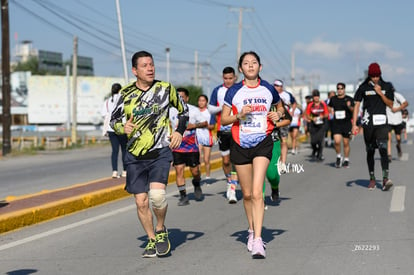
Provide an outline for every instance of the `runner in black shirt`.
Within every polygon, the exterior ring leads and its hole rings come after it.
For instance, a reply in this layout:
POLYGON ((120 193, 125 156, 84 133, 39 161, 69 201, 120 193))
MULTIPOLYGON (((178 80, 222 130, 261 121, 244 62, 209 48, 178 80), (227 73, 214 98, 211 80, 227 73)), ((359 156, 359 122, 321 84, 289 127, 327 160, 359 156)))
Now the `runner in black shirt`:
POLYGON ((359 129, 356 123, 361 101, 363 101, 363 114, 361 122, 362 123, 364 139, 366 147, 368 168, 370 176, 370 181, 368 187, 372 191, 376 186, 374 168, 375 164, 374 159, 375 149, 378 148, 381 158, 381 163, 383 180, 382 191, 388 191, 393 185, 389 177, 389 162, 387 153, 388 128, 387 123, 386 106, 392 107, 394 98, 394 88, 392 84, 382 80, 380 67, 376 62, 369 65, 367 78, 358 88, 354 96, 355 104, 353 115, 353 133, 357 134, 359 129))
POLYGON ((333 115, 332 125, 331 129, 334 141, 335 150, 337 155, 335 166, 338 168, 342 167, 349 168, 349 160, 350 146, 349 141, 352 134, 352 117, 354 106, 354 102, 353 98, 345 94, 345 90, 346 84, 339 82, 341 83, 337 83, 337 94, 330 99, 328 106, 330 107, 330 111, 333 115), (343 142, 344 159, 342 158, 341 153, 341 144, 342 140, 343 142))

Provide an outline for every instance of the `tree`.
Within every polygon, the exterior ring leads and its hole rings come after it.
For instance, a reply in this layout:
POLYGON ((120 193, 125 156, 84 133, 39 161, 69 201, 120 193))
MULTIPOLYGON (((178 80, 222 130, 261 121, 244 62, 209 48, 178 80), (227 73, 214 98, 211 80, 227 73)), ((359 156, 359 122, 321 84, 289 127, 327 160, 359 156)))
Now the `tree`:
POLYGON ((25 62, 18 62, 12 69, 12 71, 29 71, 33 74, 39 74, 38 71, 38 58, 36 57, 29 57, 29 59, 25 62))
MULTIPOLYGON (((49 70, 39 69, 39 61, 38 57, 34 56, 30 56, 27 61, 23 62, 18 62, 12 69, 12 71, 16 72, 17 71, 30 71, 32 75, 65 75, 66 73, 64 69, 63 68, 62 66, 62 70, 49 70)), ((64 65, 69 64, 70 66, 70 61, 65 61, 64 65)))
POLYGON ((189 97, 189 101, 188 103, 192 105, 197 106, 198 104, 198 96, 202 94, 203 94, 203 92, 202 87, 197 86, 193 85, 186 85, 188 86, 183 85, 178 87, 181 87, 186 88, 189 92, 190 93, 189 97))

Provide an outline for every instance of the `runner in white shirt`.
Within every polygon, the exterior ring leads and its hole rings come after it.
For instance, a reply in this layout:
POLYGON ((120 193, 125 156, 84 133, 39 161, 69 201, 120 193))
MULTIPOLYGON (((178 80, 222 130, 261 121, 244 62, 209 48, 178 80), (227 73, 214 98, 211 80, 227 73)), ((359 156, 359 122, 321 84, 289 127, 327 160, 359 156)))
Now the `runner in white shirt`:
MULTIPOLYGON (((280 97, 286 109, 289 113, 292 118, 297 106, 296 98, 289 92, 284 89, 284 84, 282 80, 276 79, 274 82, 274 86, 280 97)), ((280 142, 281 146, 281 153, 280 162, 277 167, 280 167, 280 172, 283 174, 287 172, 286 167, 287 156, 288 150, 288 145, 287 143, 289 131, 289 125, 279 129, 281 138, 280 142)))
MULTIPOLYGON (((188 104, 189 96, 189 91, 184 88, 177 88, 178 93, 187 105, 189 110, 189 119, 186 131, 184 132, 182 141, 179 147, 173 150, 173 165, 176 171, 176 181, 177 187, 180 193, 180 198, 177 206, 184 206, 189 204, 189 200, 186 191, 184 172, 185 167, 188 166, 193 177, 192 182, 194 189, 194 196, 197 201, 202 200, 202 190, 200 185, 201 179, 200 166, 200 158, 199 149, 196 138, 196 129, 206 127, 208 123, 204 119, 200 112, 198 107, 188 104)), ((170 118, 172 129, 176 129, 179 122, 178 112, 176 108, 170 108, 170 118)))
POLYGON ((215 126, 215 116, 212 116, 207 108, 208 102, 208 98, 205 94, 198 96, 198 105, 202 118, 203 116, 203 121, 207 121, 208 125, 203 128, 196 128, 196 136, 200 151, 200 164, 203 160, 205 167, 206 179, 209 180, 210 178, 210 163, 211 149, 213 145, 213 136, 212 131, 215 126))
POLYGON ((230 87, 235 83, 237 78, 233 67, 225 67, 222 72, 223 84, 218 86, 213 89, 208 107, 211 114, 217 116, 217 136, 219 148, 222 158, 222 165, 223 171, 227 179, 227 188, 226 197, 231 205, 232 204, 237 203, 236 191, 238 183, 238 177, 234 166, 230 161, 231 125, 222 125, 221 120, 221 113, 224 103, 224 99, 227 92, 230 87))
POLYGON ((402 115, 402 111, 408 106, 408 102, 406 100, 403 95, 397 92, 394 92, 394 99, 392 108, 388 107, 386 108, 389 128, 388 137, 388 154, 389 162, 391 162, 392 158, 391 146, 392 136, 392 131, 394 131, 395 136, 397 144, 396 146, 399 158, 403 157, 402 156, 401 143, 401 133, 404 128, 403 120, 402 115))
POLYGON ((247 247, 253 258, 262 258, 266 256, 264 244, 261 237, 263 224, 264 210, 263 187, 267 168, 272 157, 273 141, 271 135, 277 121, 284 114, 284 108, 278 94, 273 86, 259 77, 262 67, 259 56, 254 52, 250 51, 242 54, 239 60, 239 70, 243 73, 244 79, 230 87, 225 96, 221 120, 223 125, 233 124, 231 129, 232 139, 230 146, 230 159, 235 165, 243 195, 243 201, 248 223, 248 236, 247 247), (270 112, 270 108, 275 104, 277 108, 277 112, 270 112))
POLYGON ((289 126, 289 131, 291 135, 292 143, 292 152, 291 150, 292 155, 296 155, 297 151, 297 139, 299 131, 300 126, 301 128, 302 116, 303 112, 301 108, 302 107, 297 106, 294 111, 293 113, 292 120, 289 126))

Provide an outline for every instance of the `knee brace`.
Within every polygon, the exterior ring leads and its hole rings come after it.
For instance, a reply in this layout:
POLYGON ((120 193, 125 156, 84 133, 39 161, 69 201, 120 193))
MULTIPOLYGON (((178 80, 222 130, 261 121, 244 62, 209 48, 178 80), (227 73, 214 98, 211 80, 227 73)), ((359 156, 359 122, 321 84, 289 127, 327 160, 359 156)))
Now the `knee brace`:
POLYGON ((167 206, 166 195, 166 191, 162 189, 152 189, 148 192, 149 200, 154 208, 158 209, 162 209, 166 207, 167 206))

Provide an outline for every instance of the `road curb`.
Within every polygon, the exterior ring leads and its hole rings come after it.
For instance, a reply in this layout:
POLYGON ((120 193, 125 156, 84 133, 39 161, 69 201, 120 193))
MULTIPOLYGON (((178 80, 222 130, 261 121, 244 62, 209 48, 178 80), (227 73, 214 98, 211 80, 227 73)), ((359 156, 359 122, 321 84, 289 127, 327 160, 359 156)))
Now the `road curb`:
MULTIPOLYGON (((46 203, 42 205, 0 215, 0 234, 45 221, 69 214, 95 206, 129 196, 131 195, 124 190, 125 183, 113 187, 105 188, 101 190, 83 194, 64 199, 50 203, 46 203)), ((210 161, 211 172, 222 168, 222 160, 221 158, 210 161)), ((170 171, 168 184, 174 184, 176 180, 176 176, 175 171, 170 171)), ((191 174, 187 166, 185 170, 185 177, 190 178, 191 174)), ((205 172, 205 166, 201 165, 202 172, 205 172)))

